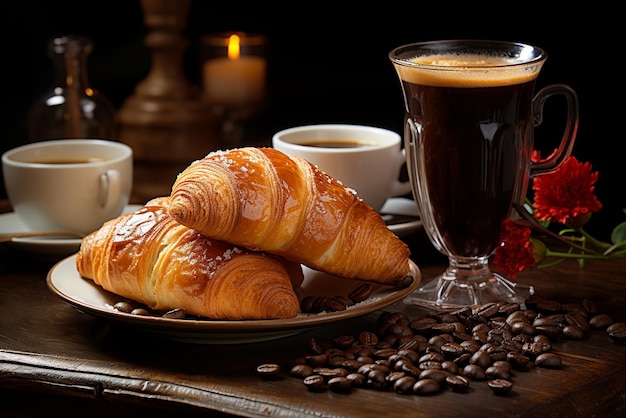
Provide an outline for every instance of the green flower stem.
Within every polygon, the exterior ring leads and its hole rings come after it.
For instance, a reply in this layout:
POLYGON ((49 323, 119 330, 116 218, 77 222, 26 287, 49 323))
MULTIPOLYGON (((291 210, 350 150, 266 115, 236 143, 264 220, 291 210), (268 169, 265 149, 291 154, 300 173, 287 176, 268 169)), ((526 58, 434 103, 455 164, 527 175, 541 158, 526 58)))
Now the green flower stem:
POLYGON ((576 231, 578 232, 592 245, 603 250, 605 250, 611 247, 611 244, 598 240, 594 237, 588 233, 581 227, 582 228, 577 228, 576 231))

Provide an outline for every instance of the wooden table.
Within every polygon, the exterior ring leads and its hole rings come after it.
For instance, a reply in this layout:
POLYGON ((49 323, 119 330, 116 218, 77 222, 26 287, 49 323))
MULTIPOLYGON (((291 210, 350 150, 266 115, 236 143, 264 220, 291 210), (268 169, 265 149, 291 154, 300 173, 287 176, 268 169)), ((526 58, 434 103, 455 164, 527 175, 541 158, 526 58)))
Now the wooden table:
MULTIPOLYGON (((373 328, 379 312, 272 341, 234 345, 207 345, 182 343, 162 340, 75 310, 48 290, 45 279, 55 260, 41 260, 7 246, 0 246, 0 415, 4 417, 55 416, 62 413, 93 417, 130 416, 200 416, 240 415, 245 416, 429 416, 440 417, 483 416, 550 417, 624 416, 626 412, 626 346, 612 342, 604 331, 595 331, 583 341, 564 340, 553 343, 553 350, 561 355, 564 364, 561 369, 536 368, 513 374, 514 389, 505 396, 496 395, 484 382, 472 382, 468 394, 448 390, 432 396, 400 395, 393 392, 359 388, 346 395, 329 391, 315 393, 307 390, 300 379, 285 376, 277 380, 264 380, 257 375, 256 367, 263 363, 278 363, 287 368, 291 361, 305 353, 306 340, 312 336, 319 341, 329 341, 339 336, 373 328)), ((582 271, 575 262, 523 274, 517 280, 535 286, 538 293, 562 302, 580 303, 585 297, 595 301, 601 311, 612 315, 616 321, 626 322, 626 259, 607 262, 588 262, 582 271)), ((414 253, 412 257, 427 278, 443 270, 444 259, 433 251, 422 230, 405 238, 414 253)), ((420 313, 410 308, 411 315, 420 313)))

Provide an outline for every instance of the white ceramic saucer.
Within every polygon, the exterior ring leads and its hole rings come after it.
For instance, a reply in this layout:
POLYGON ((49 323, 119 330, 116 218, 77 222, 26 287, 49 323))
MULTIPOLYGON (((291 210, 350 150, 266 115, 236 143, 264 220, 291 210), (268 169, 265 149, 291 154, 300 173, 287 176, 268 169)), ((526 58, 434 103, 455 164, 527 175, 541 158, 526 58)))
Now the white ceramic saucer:
MULTIPOLYGON (((57 257, 63 257, 74 253, 78 251, 81 243, 81 239, 75 238, 43 237, 25 237, 23 238, 14 238, 8 244, 27 252, 42 256, 57 257)), ((28 232, 29 230, 15 212, 0 214, 0 233, 9 233, 28 232)), ((133 211, 142 206, 138 205, 129 205, 124 208, 124 213, 133 211)))
POLYGON ((404 198, 390 198, 385 203, 381 209, 380 212, 387 223, 389 229, 397 235, 401 237, 411 234, 422 227, 422 223, 418 213, 416 203, 412 199, 404 198))

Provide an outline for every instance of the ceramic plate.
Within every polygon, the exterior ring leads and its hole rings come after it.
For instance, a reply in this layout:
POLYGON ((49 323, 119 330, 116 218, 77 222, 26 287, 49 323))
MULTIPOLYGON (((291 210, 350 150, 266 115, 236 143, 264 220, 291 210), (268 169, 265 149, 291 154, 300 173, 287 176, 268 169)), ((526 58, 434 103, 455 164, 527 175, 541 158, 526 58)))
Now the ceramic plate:
MULTIPOLYGON (((414 278, 412 286, 399 290, 389 286, 373 284, 373 291, 369 298, 342 311, 311 314, 301 314, 291 319, 233 321, 200 319, 196 317, 183 319, 170 319, 157 316, 140 316, 114 310, 111 306, 124 299, 104 290, 90 280, 82 278, 77 271, 75 265, 76 255, 72 255, 56 264, 50 271, 47 277, 47 284, 50 290, 66 302, 83 312, 138 328, 157 336, 172 340, 203 344, 231 344, 273 340, 302 332, 308 329, 367 314, 383 308, 400 300, 417 288, 421 281, 421 271, 411 260, 411 274, 414 278)), ((363 282, 355 280, 343 279, 303 267, 305 277, 302 285, 297 291, 300 300, 307 295, 321 296, 347 295, 363 282)))
MULTIPOLYGON (((28 252, 39 255, 55 257, 65 257, 78 251, 82 240, 77 238, 41 237, 26 237, 24 238, 14 238, 9 244, 28 252)), ((29 230, 24 224, 16 213, 10 213, 0 214, 0 233, 5 233, 28 232, 29 230)), ((124 213, 130 212, 138 209, 141 205, 129 205, 124 208, 124 213)))

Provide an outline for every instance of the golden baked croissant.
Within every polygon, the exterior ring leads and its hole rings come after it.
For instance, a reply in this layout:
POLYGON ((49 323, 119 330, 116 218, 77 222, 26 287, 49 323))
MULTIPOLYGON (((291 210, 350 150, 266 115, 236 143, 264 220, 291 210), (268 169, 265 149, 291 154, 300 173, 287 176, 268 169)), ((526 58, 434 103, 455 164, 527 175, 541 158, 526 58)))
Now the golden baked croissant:
POLYGON ((295 317, 300 312, 299 301, 294 289, 302 283, 303 277, 300 265, 271 255, 239 248, 231 244, 211 239, 176 222, 166 211, 166 198, 157 198, 136 211, 105 223, 100 229, 83 239, 76 261, 77 269, 81 276, 90 279, 108 291, 145 304, 156 311, 183 308, 190 314, 216 319, 240 320, 249 319, 275 319, 295 317))
POLYGON ((285 154, 272 148, 245 147, 226 151, 212 152, 202 159, 191 163, 177 178, 172 188, 169 210, 171 215, 181 223, 208 236, 249 248, 277 254, 324 272, 339 276, 390 284, 396 279, 409 274, 409 248, 386 225, 380 215, 350 189, 302 158, 285 154))

